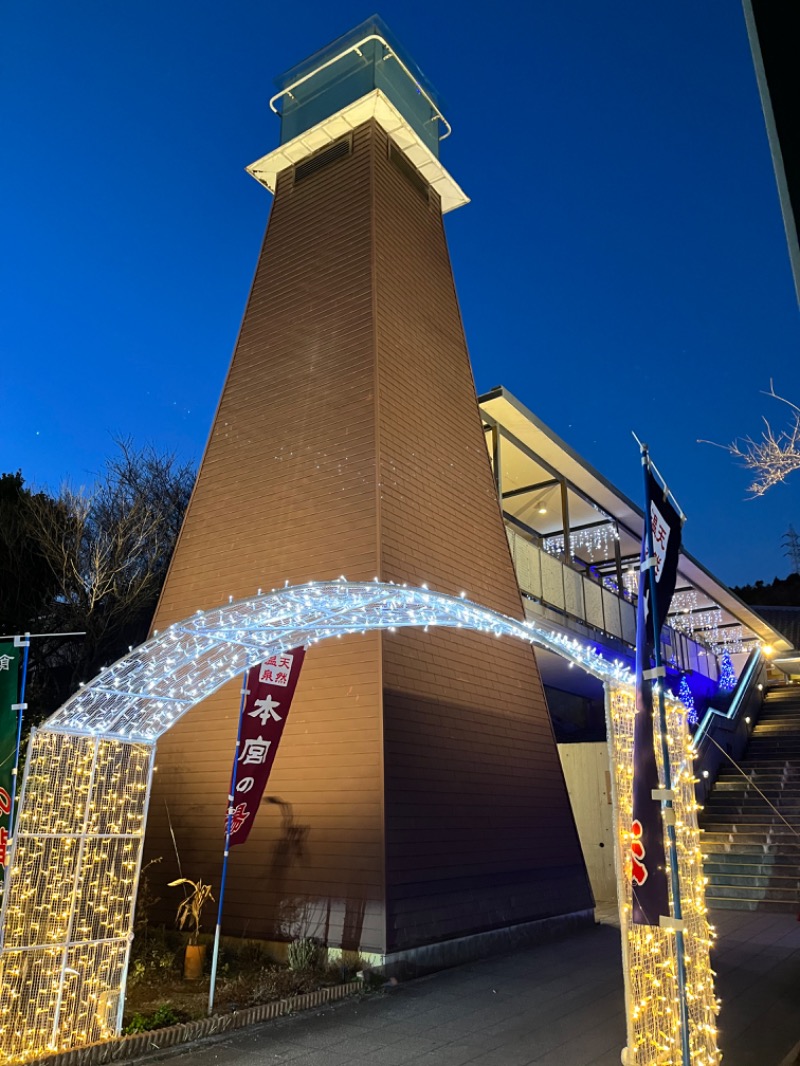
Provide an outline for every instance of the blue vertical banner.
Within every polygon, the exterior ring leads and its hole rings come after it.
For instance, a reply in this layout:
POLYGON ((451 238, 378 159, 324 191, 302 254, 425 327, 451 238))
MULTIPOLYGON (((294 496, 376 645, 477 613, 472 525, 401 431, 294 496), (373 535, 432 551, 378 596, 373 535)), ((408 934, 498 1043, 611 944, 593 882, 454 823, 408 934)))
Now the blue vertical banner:
POLYGON ((652 795, 660 787, 654 736, 654 685, 664 685, 664 671, 656 651, 675 588, 681 540, 682 518, 653 474, 645 455, 646 518, 640 561, 636 648, 636 709, 633 746, 632 864, 632 920, 634 924, 659 926, 660 916, 669 916, 669 893, 661 799, 652 795))

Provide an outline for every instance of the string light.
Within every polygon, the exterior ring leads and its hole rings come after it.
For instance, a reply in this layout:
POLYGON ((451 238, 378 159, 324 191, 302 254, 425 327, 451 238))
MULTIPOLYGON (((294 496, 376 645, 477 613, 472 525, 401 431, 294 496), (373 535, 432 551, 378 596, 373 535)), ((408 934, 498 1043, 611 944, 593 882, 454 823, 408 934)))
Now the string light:
POLYGON ((0 957, 0 1062, 18 1062, 112 1037, 119 1032, 121 998, 129 950, 153 751, 151 746, 34 729, 23 782, 23 793, 9 873, 9 889, 3 924, 3 951, 0 957))
MULTIPOLYGON (((674 933, 659 927, 633 925, 631 921, 632 891, 631 873, 633 754, 633 730, 636 711, 634 691, 619 685, 609 691, 609 724, 610 760, 614 773, 618 893, 627 982, 628 1036, 627 1066, 681 1066, 681 1029, 675 941, 674 933)), ((668 740, 674 795, 675 822, 683 914, 690 1049, 692 1066, 716 1066, 722 1058, 717 1046, 716 1016, 720 1007, 714 993, 714 974, 709 961, 714 933, 708 922, 697 814, 699 807, 695 800, 692 741, 684 722, 685 709, 678 700, 666 700, 668 740)))
MULTIPOLYGON (((619 532, 613 521, 609 520, 609 524, 587 529, 570 531, 569 537, 570 545, 570 555, 575 556, 580 551, 587 552, 590 561, 595 561, 595 553, 599 554, 602 559, 606 559, 615 542, 619 541, 619 532)), ((564 555, 564 534, 558 534, 551 536, 545 537, 542 543, 543 549, 550 554, 557 555, 564 555)))
POLYGON ((737 676, 729 653, 726 648, 720 659, 719 690, 723 693, 730 693, 734 691, 737 683, 737 676))
POLYGON ((696 589, 678 591, 674 593, 671 602, 669 615, 672 626, 685 632, 691 632, 690 620, 685 617, 697 610, 698 598, 696 589))
MULTIPOLYGON (((552 650, 607 683, 612 697, 612 749, 618 804, 619 870, 628 870, 620 898, 630 914, 629 877, 631 744, 634 707, 631 672, 623 662, 607 660, 596 647, 552 630, 542 621, 520 621, 499 614, 466 599, 389 583, 350 583, 342 581, 292 587, 197 614, 153 637, 78 691, 30 740, 16 837, 11 846, 0 971, 0 1063, 21 1062, 108 1038, 118 1033, 156 740, 186 712, 236 675, 275 652, 333 637, 387 628, 448 626, 515 638, 552 650)), ((690 741, 681 749, 684 732, 678 704, 670 701, 670 740, 680 748, 676 805, 682 881, 688 887, 690 991, 696 1066, 716 1063, 712 974, 707 963, 709 943, 691 771, 690 741)), ((636 1066, 662 1058, 675 1036, 674 960, 665 930, 628 933, 627 962, 634 991, 629 1026, 636 1049, 636 1066)))
POLYGON ((678 697, 686 710, 686 720, 689 726, 697 726, 699 723, 699 716, 696 707, 693 694, 690 687, 687 676, 683 673, 680 683, 678 697))

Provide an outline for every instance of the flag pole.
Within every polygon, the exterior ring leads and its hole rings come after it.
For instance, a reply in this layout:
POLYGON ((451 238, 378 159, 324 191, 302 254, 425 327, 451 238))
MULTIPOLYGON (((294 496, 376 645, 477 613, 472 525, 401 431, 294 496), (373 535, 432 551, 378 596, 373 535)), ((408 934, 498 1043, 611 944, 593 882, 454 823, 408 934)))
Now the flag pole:
POLYGON ((218 964, 224 896, 229 856, 235 792, 237 779, 239 752, 241 741, 242 723, 246 699, 248 694, 248 670, 244 670, 236 741, 228 800, 222 871, 218 903, 218 910, 212 957, 208 1007, 208 1017, 213 1013, 216 977, 218 964))
POLYGON ((14 646, 23 648, 23 654, 19 701, 11 709, 17 711, 17 729, 14 762, 12 770, 12 783, 8 833, 9 839, 14 837, 19 759, 22 733, 23 715, 27 707, 25 698, 30 642, 30 634, 26 633, 22 636, 14 636, 14 646))
MULTIPOLYGON (((664 672, 661 650, 661 629, 657 607, 657 586, 655 568, 651 563, 648 567, 648 584, 650 596, 650 610, 653 623, 653 643, 659 715, 659 727, 665 794, 662 798, 662 820, 666 824, 672 892, 673 914, 676 924, 676 955, 681 1031, 682 1066, 691 1066, 689 1035, 689 1022, 686 986, 685 946, 684 941, 679 868, 673 808, 673 797, 664 690, 664 672)), ((650 503, 648 473, 651 466, 647 445, 639 442, 645 483, 645 523, 646 553, 648 563, 654 558, 652 527, 650 519, 650 503)))

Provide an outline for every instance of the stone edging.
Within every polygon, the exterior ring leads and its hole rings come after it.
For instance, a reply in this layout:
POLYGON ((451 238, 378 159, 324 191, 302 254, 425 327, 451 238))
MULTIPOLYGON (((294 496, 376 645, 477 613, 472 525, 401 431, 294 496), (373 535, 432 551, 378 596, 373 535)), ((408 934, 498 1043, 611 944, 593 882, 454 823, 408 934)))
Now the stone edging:
POLYGON ((95 1066, 132 1059, 148 1054, 245 1027, 300 1011, 310 1010, 363 991, 364 986, 359 980, 345 984, 329 987, 256 1006, 229 1014, 210 1017, 146 1032, 122 1037, 30 1061, 29 1066, 95 1066))

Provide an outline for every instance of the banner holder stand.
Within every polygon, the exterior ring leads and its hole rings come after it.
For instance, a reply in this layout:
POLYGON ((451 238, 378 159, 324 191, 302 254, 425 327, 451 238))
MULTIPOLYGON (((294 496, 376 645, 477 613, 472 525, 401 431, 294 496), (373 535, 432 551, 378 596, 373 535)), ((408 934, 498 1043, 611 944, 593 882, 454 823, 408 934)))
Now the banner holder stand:
MULTIPOLYGON (((677 974, 681 1031, 682 1066, 691 1066, 688 1008, 686 990, 686 974, 684 932, 686 926, 682 912, 678 856, 675 828, 675 817, 672 805, 673 789, 669 753, 664 686, 658 683, 658 677, 666 675, 661 654, 661 636, 657 607, 657 585, 655 567, 649 566, 647 575, 653 624, 653 651, 655 662, 654 678, 657 682, 653 686, 658 698, 659 728, 664 784, 661 797, 663 822, 666 828, 672 893, 673 916, 660 916, 662 927, 675 931, 677 974)), ((645 533, 646 555, 648 559, 654 557, 652 528, 650 520, 650 505, 648 476, 651 466, 647 445, 639 442, 641 450, 641 457, 645 480, 645 497, 646 503, 644 527, 645 533)))
POLYGON ((220 942, 224 896, 230 849, 230 843, 239 758, 244 708, 248 693, 248 671, 246 670, 243 676, 236 740, 229 793, 222 869, 219 893, 217 920, 215 930, 210 981, 208 1009, 207 1014, 211 1016, 213 1011, 220 942))

